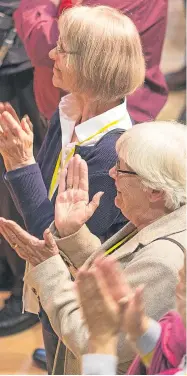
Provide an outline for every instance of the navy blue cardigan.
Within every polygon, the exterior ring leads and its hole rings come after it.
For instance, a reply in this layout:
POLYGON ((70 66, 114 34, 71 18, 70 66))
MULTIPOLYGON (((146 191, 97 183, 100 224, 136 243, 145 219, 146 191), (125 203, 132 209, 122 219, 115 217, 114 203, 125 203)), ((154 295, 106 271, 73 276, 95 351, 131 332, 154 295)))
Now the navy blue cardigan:
MULTIPOLYGON (((23 168, 8 172, 4 175, 4 179, 17 207, 23 218, 27 229, 30 233, 41 239, 44 231, 51 223, 54 219, 54 207, 56 196, 55 194, 51 202, 48 198, 48 193, 53 173, 59 153, 61 149, 61 129, 60 124, 59 113, 57 110, 53 117, 48 131, 38 156, 37 163, 23 168)), ((120 229, 124 225, 125 219, 122 215, 119 209, 115 208, 114 199, 116 192, 114 181, 110 178, 108 173, 109 169, 115 165, 116 157, 115 145, 118 138, 124 132, 120 128, 107 133, 93 146, 82 146, 76 147, 76 152, 88 163, 89 181, 89 192, 90 200, 97 191, 105 191, 99 207, 87 224, 92 233, 105 240, 120 229)))

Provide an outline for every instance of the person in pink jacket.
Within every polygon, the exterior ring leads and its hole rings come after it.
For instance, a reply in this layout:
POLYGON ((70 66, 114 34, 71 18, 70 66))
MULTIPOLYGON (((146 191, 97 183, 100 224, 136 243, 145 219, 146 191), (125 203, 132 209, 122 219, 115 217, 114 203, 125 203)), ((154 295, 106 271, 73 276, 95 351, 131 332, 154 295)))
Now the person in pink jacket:
MULTIPOLYGON (((128 98, 128 108, 131 118, 137 123, 155 119, 167 100, 167 88, 164 77, 160 70, 160 63, 163 44, 165 34, 167 15, 167 6, 168 0, 105 0, 101 1, 97 0, 83 0, 82 5, 108 5, 120 10, 131 18, 135 24, 140 34, 144 54, 146 62, 146 74, 144 86, 136 91, 133 95, 128 98)), ((14 14, 14 18, 17 31, 25 46, 28 55, 35 69, 34 85, 37 104, 42 114, 49 120, 59 104, 60 98, 63 94, 58 88, 53 87, 52 82, 52 63, 48 57, 49 52, 56 44, 58 36, 57 18, 59 14, 59 6, 61 11, 68 6, 67 0, 21 0, 19 7, 14 14)))
MULTIPOLYGON (((110 255, 107 259, 100 255, 94 262, 91 268, 86 269, 85 265, 80 268, 76 278, 77 290, 79 298, 79 302, 82 308, 83 315, 89 330, 89 353, 82 356, 82 372, 85 376, 93 374, 102 375, 106 374, 115 375, 117 371, 117 346, 119 330, 121 326, 124 334, 128 336, 129 340, 137 355, 127 372, 127 375, 186 375, 186 257, 183 268, 179 271, 178 282, 176 289, 176 305, 177 311, 172 310, 167 313, 157 322, 146 315, 144 304, 143 293, 144 286, 140 286, 133 290, 127 282, 120 267, 114 259, 110 255)), ((178 244, 185 253, 184 247, 178 243, 178 244)))

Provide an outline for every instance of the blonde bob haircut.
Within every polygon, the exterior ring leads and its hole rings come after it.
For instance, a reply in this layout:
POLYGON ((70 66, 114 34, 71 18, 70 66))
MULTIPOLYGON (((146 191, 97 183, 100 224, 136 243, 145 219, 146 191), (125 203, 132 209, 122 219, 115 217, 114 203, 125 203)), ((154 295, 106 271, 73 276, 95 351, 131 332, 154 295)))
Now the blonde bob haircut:
POLYGON ((175 210, 185 203, 186 205, 186 156, 187 146, 186 142, 187 138, 187 130, 185 125, 170 121, 156 121, 136 125, 131 129, 124 133, 117 142, 116 147, 118 157, 124 161, 141 179, 144 189, 150 188, 156 190, 164 192, 165 207, 171 210, 175 210))
POLYGON ((96 100, 104 102, 120 99, 133 92, 143 84, 145 75, 145 66, 139 34, 134 24, 129 18, 113 8, 106 6, 98 6, 94 7, 82 6, 78 6, 67 10, 59 17, 59 29, 61 42, 67 54, 67 68, 74 71, 76 79, 76 91, 84 93, 88 93, 96 100))

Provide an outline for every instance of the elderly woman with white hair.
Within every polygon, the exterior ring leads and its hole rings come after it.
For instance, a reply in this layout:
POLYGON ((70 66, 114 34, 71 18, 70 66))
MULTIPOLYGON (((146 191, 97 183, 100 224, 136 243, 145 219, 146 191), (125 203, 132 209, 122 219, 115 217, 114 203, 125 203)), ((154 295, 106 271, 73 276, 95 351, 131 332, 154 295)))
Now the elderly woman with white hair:
MULTIPOLYGON (((145 65, 138 31, 130 19, 116 10, 109 7, 101 6, 91 8, 84 6, 71 8, 61 15, 59 22, 59 30, 60 34, 57 47, 50 52, 50 58, 54 60, 53 77, 53 84, 70 94, 62 98, 57 111, 51 121, 49 129, 36 163, 33 154, 33 135, 28 123, 25 118, 20 122, 9 105, 1 104, 0 110, 2 114, 0 120, 2 130, 0 134, 0 151, 3 157, 6 168, 5 181, 30 233, 42 239, 43 232, 54 219, 54 208, 57 192, 60 169, 67 165, 72 155, 77 154, 87 161, 88 167, 90 192, 90 200, 95 196, 95 207, 98 206, 100 195, 94 196, 97 192, 102 190, 110 194, 103 196, 99 208, 87 224, 89 229, 103 241, 116 232, 124 225, 124 218, 114 204, 114 199, 116 192, 114 183, 107 172, 115 164, 116 158, 115 144, 121 133, 132 126, 126 107, 126 96, 130 94, 143 84, 145 73, 145 65)), ((43 310, 41 316, 44 328, 44 340, 47 352, 49 373, 51 373, 54 356, 58 339, 55 335, 43 310)), ((67 186, 71 190, 74 171, 79 172, 81 158, 76 157, 74 165, 70 164, 67 186)), ((38 304, 32 312, 38 313, 38 304)), ((21 300, 20 307, 19 316, 21 313, 21 300)), ((27 301, 24 308, 27 309, 27 301)))
MULTIPOLYGON (((70 271, 75 273, 84 264, 87 269, 98 254, 106 255, 113 253, 113 257, 119 261, 129 283, 133 289, 144 283, 145 310, 147 315, 157 320, 169 310, 175 308, 175 289, 178 271, 182 267, 184 260, 184 250, 186 239, 186 129, 184 125, 170 122, 152 122, 137 125, 125 132, 117 142, 116 147, 118 162, 110 171, 110 176, 114 179, 117 190, 115 204, 130 221, 125 227, 101 245, 100 240, 90 232, 85 224, 95 211, 95 205, 93 201, 89 202, 88 178, 88 169, 85 160, 80 160, 79 170, 74 170, 71 190, 66 188, 65 179, 69 177, 69 171, 63 170, 56 202, 55 215, 55 221, 50 227, 53 237, 48 229, 44 234, 44 241, 40 240, 28 234, 13 222, 0 219, 0 231, 20 256, 30 262, 33 268, 25 277, 25 284, 33 288, 46 312, 55 331, 68 348, 66 360, 65 374, 80 374, 80 356, 88 352, 88 342, 89 334, 81 313, 70 271)), ((118 372, 125 373, 134 355, 127 338, 121 332, 119 340, 117 353, 119 358, 118 372)), ((100 327, 100 353, 102 353, 102 341, 107 342, 107 338, 103 335, 100 327)), ((75 164, 77 156, 72 158, 71 165, 75 164)), ((90 302, 90 311, 93 303, 90 302)), ((70 175, 72 167, 70 164, 70 175)), ((111 285, 113 277, 111 274, 111 285)))

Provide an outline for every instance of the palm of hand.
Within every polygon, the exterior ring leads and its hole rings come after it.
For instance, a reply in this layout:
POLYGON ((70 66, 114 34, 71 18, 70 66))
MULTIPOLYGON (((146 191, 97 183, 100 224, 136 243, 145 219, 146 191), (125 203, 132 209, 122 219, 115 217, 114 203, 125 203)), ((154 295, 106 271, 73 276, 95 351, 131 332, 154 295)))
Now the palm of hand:
POLYGON ((104 302, 100 299, 94 298, 91 304, 89 305, 87 315, 87 321, 89 326, 89 330, 93 337, 91 337, 97 339, 99 338, 104 344, 107 339, 112 337, 117 334, 118 331, 120 326, 120 321, 119 310, 117 304, 112 304, 111 301, 109 306, 109 304, 104 302))
POLYGON ((100 275, 98 279, 98 270, 91 270, 84 273, 84 278, 80 278, 80 273, 78 277, 79 293, 80 301, 89 330, 91 339, 94 340, 99 341, 100 345, 105 343, 110 338, 116 335, 119 329, 120 323, 120 313, 118 305, 111 297, 107 292, 108 291, 102 288, 105 286, 100 286, 101 278, 100 275))
POLYGON ((67 236, 70 228, 72 233, 76 232, 86 221, 89 217, 89 209, 88 205, 89 199, 88 192, 80 189, 70 189, 66 191, 61 193, 57 197, 55 208, 55 219, 56 227, 61 229, 61 235, 63 231, 63 236, 67 236))

